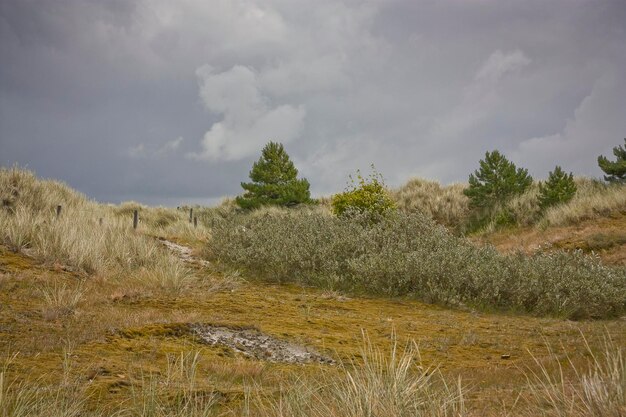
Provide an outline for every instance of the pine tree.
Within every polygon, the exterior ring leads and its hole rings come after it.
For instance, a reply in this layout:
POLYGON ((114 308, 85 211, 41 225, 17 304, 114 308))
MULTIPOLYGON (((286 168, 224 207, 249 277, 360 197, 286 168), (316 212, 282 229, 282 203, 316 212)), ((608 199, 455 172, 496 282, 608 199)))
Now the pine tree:
POLYGON ((556 166, 554 170, 549 173, 549 177, 547 181, 539 184, 539 205, 542 210, 552 205, 564 203, 572 199, 578 189, 574 181, 572 172, 569 175, 565 173, 560 166, 556 166))
POLYGON ((297 179, 298 172, 281 143, 270 142, 262 149, 262 154, 258 161, 254 163, 249 175, 252 182, 240 184, 245 191, 244 195, 236 198, 237 205, 245 209, 253 209, 265 205, 291 206, 302 203, 310 203, 309 182, 305 179, 297 179))
POLYGON ((480 161, 480 169, 469 175, 469 187, 464 190, 464 194, 470 198, 470 204, 476 208, 490 208, 494 206, 498 203, 502 203, 513 195, 522 193, 531 185, 533 180, 526 169, 518 168, 497 150, 485 153, 485 159, 480 161))
POLYGON ((609 182, 626 183, 626 137, 624 140, 625 143, 624 147, 618 146, 613 148, 613 153, 617 158, 615 162, 610 161, 602 155, 598 157, 598 163, 600 167, 607 175, 604 176, 604 179, 609 182))

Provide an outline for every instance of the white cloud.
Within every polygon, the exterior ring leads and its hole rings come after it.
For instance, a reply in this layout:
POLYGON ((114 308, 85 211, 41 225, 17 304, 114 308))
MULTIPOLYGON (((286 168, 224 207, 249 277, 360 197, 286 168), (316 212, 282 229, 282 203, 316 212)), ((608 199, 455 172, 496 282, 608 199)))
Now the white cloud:
POLYGON ((222 120, 213 124, 205 134, 201 144, 202 151, 188 154, 189 158, 211 160, 238 160, 259 152, 263 145, 270 140, 276 140, 286 143, 295 139, 301 132, 306 112, 304 106, 294 106, 287 104, 273 104, 271 99, 260 91, 257 73, 239 64, 224 72, 219 73, 207 65, 197 69, 200 87, 200 96, 206 108, 213 113, 221 115, 222 120))
POLYGON ((491 84, 497 82, 508 73, 515 72, 528 65, 531 61, 521 50, 515 50, 505 54, 500 50, 493 52, 477 73, 474 79, 480 83, 487 83, 491 84))
POLYGON ((158 159, 166 157, 176 152, 183 141, 182 136, 167 142, 156 148, 141 143, 135 146, 130 147, 127 152, 128 156, 135 159, 144 159, 148 158, 153 159, 158 159))
POLYGON ((132 158, 137 158, 137 159, 146 157, 146 152, 145 145, 142 143, 138 144, 138 145, 130 147, 127 152, 128 156, 132 158))

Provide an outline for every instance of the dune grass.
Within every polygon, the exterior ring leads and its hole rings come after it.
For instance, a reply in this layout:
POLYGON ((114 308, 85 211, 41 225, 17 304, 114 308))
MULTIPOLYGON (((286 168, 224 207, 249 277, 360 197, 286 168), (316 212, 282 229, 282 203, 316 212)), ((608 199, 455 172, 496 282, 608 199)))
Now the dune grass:
POLYGON ((464 417, 469 415, 466 409, 464 400, 465 390, 460 380, 448 381, 438 369, 421 364, 418 346, 414 342, 402 347, 395 338, 388 355, 375 348, 370 342, 368 338, 364 337, 360 360, 340 364, 338 371, 326 372, 315 378, 298 378, 285 384, 276 396, 270 396, 257 392, 248 392, 243 415, 265 417, 362 417, 367 416, 390 417, 464 417))
POLYGON ((576 182, 578 187, 577 193, 571 201, 567 204, 553 207, 547 210, 540 222, 540 226, 556 226, 576 224, 583 220, 595 219, 608 216, 615 212, 626 213, 626 185, 622 184, 605 184, 598 181, 582 178, 578 178, 576 182))
POLYGON ((562 352, 553 349, 547 359, 541 360, 534 358, 536 366, 527 368, 526 374, 529 394, 526 405, 527 409, 523 414, 529 417, 537 415, 539 409, 542 415, 548 417, 623 417, 626 412, 626 348, 617 344, 608 333, 604 341, 604 350, 593 351, 582 334, 587 350, 587 362, 575 363, 565 348, 561 347, 562 352))
POLYGON ((460 233, 465 231, 470 216, 469 199, 463 194, 464 184, 454 184, 445 186, 435 181, 431 181, 418 178, 413 178, 404 185, 392 191, 391 195, 400 211, 407 213, 422 213, 455 232, 460 233))
POLYGON ((437 182, 414 178, 391 193, 400 211, 407 213, 422 213, 456 233, 461 234, 472 232, 489 233, 505 227, 534 227, 545 228, 551 226, 565 226, 579 223, 585 220, 592 220, 618 213, 626 213, 626 184, 609 184, 590 178, 576 177, 577 193, 569 202, 551 207, 543 211, 539 206, 539 189, 537 181, 522 194, 512 197, 502 205, 482 213, 473 211, 469 206, 469 200, 463 193, 466 184, 441 185, 437 182))
MULTIPOLYGON (((154 239, 145 234, 152 229, 158 232, 169 226, 162 224, 183 215, 171 210, 142 208, 141 219, 146 218, 139 230, 132 230, 132 211, 139 206, 131 203, 119 207, 98 204, 89 200, 83 195, 56 181, 37 179, 32 172, 14 168, 7 169, 1 168, 0 173, 0 197, 2 204, 0 211, 0 240, 12 250, 25 252, 41 261, 52 265, 56 264, 87 276, 98 275, 110 278, 132 276, 165 288, 179 289, 193 277, 190 270, 178 259, 169 253, 154 239), (55 215, 57 204, 62 206, 60 216, 55 215)), ((182 228, 188 234, 204 233, 196 230, 191 231, 187 228, 182 228)))

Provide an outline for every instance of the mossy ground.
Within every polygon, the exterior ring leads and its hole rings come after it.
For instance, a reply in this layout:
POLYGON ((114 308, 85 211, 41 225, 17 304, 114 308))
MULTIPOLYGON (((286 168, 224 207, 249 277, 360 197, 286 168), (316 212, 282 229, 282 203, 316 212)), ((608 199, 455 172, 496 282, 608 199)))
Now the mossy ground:
POLYGON ((534 363, 530 353, 540 360, 548 355, 547 345, 567 347, 567 353, 575 360, 586 353, 581 331, 594 346, 599 345, 605 332, 612 334, 617 343, 626 344, 626 320, 576 322, 516 315, 490 314, 448 309, 405 299, 351 298, 336 293, 298 286, 269 284, 251 278, 216 286, 218 280, 229 280, 228 275, 197 266, 197 273, 203 277, 196 286, 179 293, 149 288, 130 277, 113 280, 101 276, 83 277, 64 270, 61 265, 43 265, 0 246, 0 354, 19 354, 8 368, 8 375, 16 380, 54 384, 69 378, 85 386, 94 407, 114 409, 132 396, 132 390, 154 377, 164 377, 175 359, 191 352, 200 352, 196 389, 216 397, 225 410, 236 410, 242 399, 245 386, 253 384, 271 392, 293 377, 333 371, 332 366, 275 364, 244 358, 225 348, 201 344, 188 329, 189 322, 252 327, 265 333, 308 346, 341 361, 359 360, 365 333, 374 346, 389 352, 394 334, 400 342, 417 341, 423 363, 428 366, 439 366, 447 375, 460 375, 471 390, 470 403, 475 410, 498 409, 500 402, 514 402, 514 392, 523 385, 523 368, 534 363), (54 282, 63 283, 69 288, 81 286, 85 296, 73 312, 52 318, 44 313, 47 308, 40 289, 54 282))

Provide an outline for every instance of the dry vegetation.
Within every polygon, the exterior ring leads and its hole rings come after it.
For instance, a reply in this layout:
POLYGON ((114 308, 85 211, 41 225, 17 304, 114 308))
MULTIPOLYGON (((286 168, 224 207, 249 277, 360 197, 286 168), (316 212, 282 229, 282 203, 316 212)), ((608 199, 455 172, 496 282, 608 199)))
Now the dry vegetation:
MULTIPOLYGON (((626 213, 626 186, 618 184, 608 184, 589 178, 580 177, 575 179, 577 187, 577 193, 571 201, 550 208, 544 212, 540 210, 538 202, 538 186, 535 182, 524 194, 511 198, 503 207, 499 207, 483 225, 481 232, 492 232, 503 226, 527 227, 532 226, 542 228, 574 225, 586 220, 594 220, 618 213, 626 213)), ((463 194, 464 184, 456 184, 443 186, 437 182, 420 179, 412 179, 405 185, 391 192, 400 210, 407 213, 422 213, 455 232, 463 233, 472 227, 472 221, 468 198, 463 194)))
POLYGON ((391 193, 403 213, 421 213, 443 225, 456 235, 468 235, 473 241, 491 245, 505 253, 520 251, 530 254, 556 249, 581 250, 586 253, 594 253, 610 264, 626 266, 626 185, 608 184, 592 179, 580 177, 575 179, 577 192, 572 200, 564 204, 551 207, 544 211, 540 209, 538 199, 539 189, 536 182, 523 194, 512 198, 503 206, 495 208, 491 214, 485 218, 478 219, 472 214, 467 197, 463 194, 464 184, 443 186, 436 182, 419 179, 414 179, 391 193))
MULTIPOLYGON (((360 416, 529 416, 626 416, 625 320, 575 321, 450 308, 397 297, 404 269, 390 270, 381 262, 407 241, 383 233, 367 235, 385 256, 366 256, 350 264, 349 277, 356 281, 359 271, 382 269, 393 284, 385 288, 372 280, 343 288, 338 274, 332 290, 289 284, 274 284, 273 280, 289 281, 304 270, 276 257, 276 265, 264 265, 257 257, 243 280, 237 272, 219 263, 186 262, 158 241, 163 238, 193 247, 193 256, 204 254, 213 260, 220 249, 214 239, 231 225, 262 224, 287 217, 274 225, 277 230, 300 218, 317 227, 335 221, 323 207, 289 212, 271 208, 248 215, 237 214, 231 201, 212 209, 193 208, 200 221, 196 229, 188 220, 188 211, 145 207, 133 202, 111 207, 92 202, 59 182, 37 180, 31 173, 17 169, 2 169, 0 179, 0 416, 360 416), (273 363, 246 357, 222 346, 204 344, 190 331, 193 323, 253 328, 268 335, 308 346, 335 359, 336 365, 273 363), (132 230, 132 211, 140 210, 140 228, 132 230), (373 298, 358 296, 364 288, 371 285, 373 298), (64 206, 59 220, 54 215, 56 204, 64 206)), ((332 249, 315 240, 308 249, 313 268, 344 272, 331 266, 333 250, 342 251, 340 242, 366 242, 359 226, 339 225, 359 232, 353 236, 345 234, 332 249)), ((454 251, 445 250, 439 276, 455 287, 455 259, 468 259, 478 253, 503 260, 491 250, 478 250, 465 241, 454 251)), ((558 257, 562 273, 573 274, 590 269, 604 275, 606 266, 578 255, 558 257)), ((427 204, 434 218, 452 223, 455 215, 445 215, 445 207, 456 207, 454 195, 427 204)), ((435 240, 457 245, 457 239, 419 215, 413 215, 420 226, 435 233, 435 240)), ((606 188, 608 213, 618 211, 620 190, 606 188)), ((539 265, 551 274, 551 260, 521 258, 517 262, 539 265)), ((598 290, 597 285, 583 280, 572 291, 598 290)), ((440 292, 445 288, 435 280, 419 284, 440 292)), ((279 252, 258 234, 254 244, 279 252)), ((429 212, 406 200, 409 211, 429 212)), ((596 298, 585 295, 592 307, 596 298)), ((287 255, 299 254, 297 245, 287 255)), ((608 296, 600 289, 597 297, 608 296)))
POLYGON ((431 218, 437 222, 458 233, 462 232, 466 229, 470 214, 469 203, 469 199, 463 194, 464 184, 455 184, 447 186, 442 186, 439 182, 413 178, 401 187, 392 191, 392 196, 396 202, 398 207, 402 212, 409 213, 419 213, 431 218))

